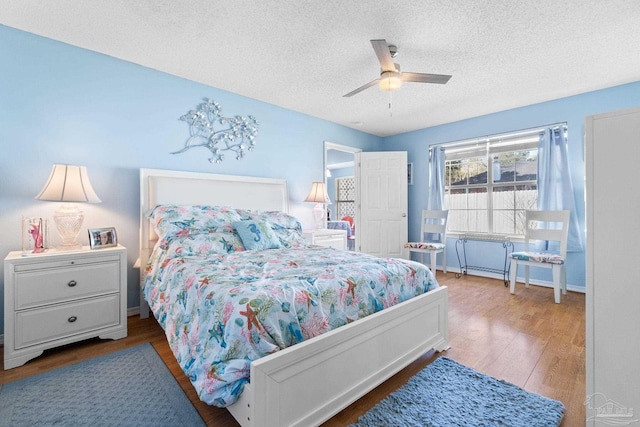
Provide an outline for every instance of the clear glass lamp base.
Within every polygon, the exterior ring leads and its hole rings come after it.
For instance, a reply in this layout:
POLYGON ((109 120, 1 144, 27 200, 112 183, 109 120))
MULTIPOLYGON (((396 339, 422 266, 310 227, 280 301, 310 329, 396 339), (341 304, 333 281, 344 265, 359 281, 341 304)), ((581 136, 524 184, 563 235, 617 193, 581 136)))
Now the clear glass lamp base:
POLYGON ((317 203, 319 204, 316 204, 313 210, 313 216, 316 230, 317 229, 323 229, 324 227, 324 217, 326 214, 326 212, 323 204, 317 203))
POLYGON ((54 213, 53 218, 58 232, 62 240, 61 244, 57 246, 57 250, 74 250, 79 249, 83 246, 77 241, 77 237, 83 224, 84 216, 83 212, 77 208, 77 206, 73 204, 64 204, 54 213))

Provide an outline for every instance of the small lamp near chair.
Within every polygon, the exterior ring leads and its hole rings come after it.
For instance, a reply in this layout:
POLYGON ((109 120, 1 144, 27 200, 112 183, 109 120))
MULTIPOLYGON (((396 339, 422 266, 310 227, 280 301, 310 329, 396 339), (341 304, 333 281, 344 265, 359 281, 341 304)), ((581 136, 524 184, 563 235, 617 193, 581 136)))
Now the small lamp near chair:
POLYGON ((305 200, 305 202, 312 202, 316 204, 313 210, 313 215, 316 229, 320 229, 324 228, 324 219, 326 215, 325 204, 331 204, 326 188, 325 182, 313 182, 311 190, 305 200))
POLYGON ((54 164, 50 176, 40 193, 35 197, 37 200, 63 202, 59 209, 55 211, 53 218, 62 241, 58 249, 63 250, 73 250, 81 248, 81 244, 77 240, 84 218, 84 214, 78 207, 76 203, 100 203, 101 201, 93 190, 89 180, 86 167, 60 164, 54 164))

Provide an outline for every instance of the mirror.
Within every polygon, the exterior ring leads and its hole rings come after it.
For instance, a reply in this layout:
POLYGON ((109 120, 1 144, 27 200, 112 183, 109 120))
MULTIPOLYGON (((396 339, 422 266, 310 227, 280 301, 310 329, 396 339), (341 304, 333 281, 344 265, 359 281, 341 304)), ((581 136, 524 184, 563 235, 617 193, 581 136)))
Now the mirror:
MULTIPOLYGON (((325 142, 324 156, 325 176, 325 182, 328 194, 332 203, 328 206, 327 221, 339 221, 346 217, 354 218, 356 201, 355 196, 356 193, 355 188, 356 183, 355 176, 355 153, 362 151, 361 149, 329 142, 325 142), (340 191, 340 197, 338 197, 338 191, 340 191)), ((349 249, 354 250, 355 246, 355 235, 348 239, 348 245, 349 249)), ((329 228, 340 225, 328 223, 329 228)))

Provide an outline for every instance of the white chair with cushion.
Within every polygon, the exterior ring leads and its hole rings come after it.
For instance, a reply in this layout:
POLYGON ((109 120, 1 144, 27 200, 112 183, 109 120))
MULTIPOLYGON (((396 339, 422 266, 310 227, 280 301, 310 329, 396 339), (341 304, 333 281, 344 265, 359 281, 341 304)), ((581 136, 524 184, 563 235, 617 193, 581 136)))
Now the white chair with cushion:
POLYGON ((518 265, 525 265, 525 286, 529 287, 529 270, 530 266, 552 269, 555 303, 560 303, 561 294, 566 295, 566 261, 567 243, 570 211, 566 210, 560 211, 532 211, 525 212, 525 234, 524 251, 515 252, 511 254, 510 277, 510 293, 514 295, 518 265), (530 244, 535 241, 559 242, 559 250, 555 252, 542 252, 530 251, 530 244))
POLYGON ((408 242, 403 246, 410 252, 420 253, 422 262, 424 265, 424 254, 427 252, 430 256, 431 271, 435 274, 436 268, 436 257, 438 253, 442 253, 442 271, 447 274, 446 250, 445 250, 448 215, 448 210, 422 210, 420 242, 408 242), (425 235, 430 236, 427 240, 425 235))

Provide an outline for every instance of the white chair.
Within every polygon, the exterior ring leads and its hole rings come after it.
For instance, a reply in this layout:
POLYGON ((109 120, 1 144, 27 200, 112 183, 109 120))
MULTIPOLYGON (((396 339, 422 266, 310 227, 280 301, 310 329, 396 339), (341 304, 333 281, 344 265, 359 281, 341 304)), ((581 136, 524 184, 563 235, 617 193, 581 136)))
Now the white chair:
POLYGON ((408 242, 403 246, 410 252, 420 253, 422 262, 424 265, 424 254, 428 253, 430 256, 431 271, 435 274, 436 270, 436 257, 438 253, 442 253, 442 271, 447 274, 446 249, 445 251, 448 216, 448 210, 423 210, 422 213, 420 239, 422 240, 418 242, 408 242), (432 238, 425 240, 425 234, 429 234, 432 238), (438 238, 433 238, 433 235, 438 235, 438 238))
POLYGON ((532 211, 525 212, 525 234, 524 251, 515 252, 511 253, 510 276, 510 293, 514 295, 518 265, 525 265, 525 286, 529 287, 529 270, 530 266, 552 269, 555 303, 560 303, 561 293, 566 296, 566 269, 565 265, 570 211, 566 210, 560 211, 532 211), (559 252, 538 252, 530 251, 530 243, 534 241, 554 241, 559 242, 559 252))

